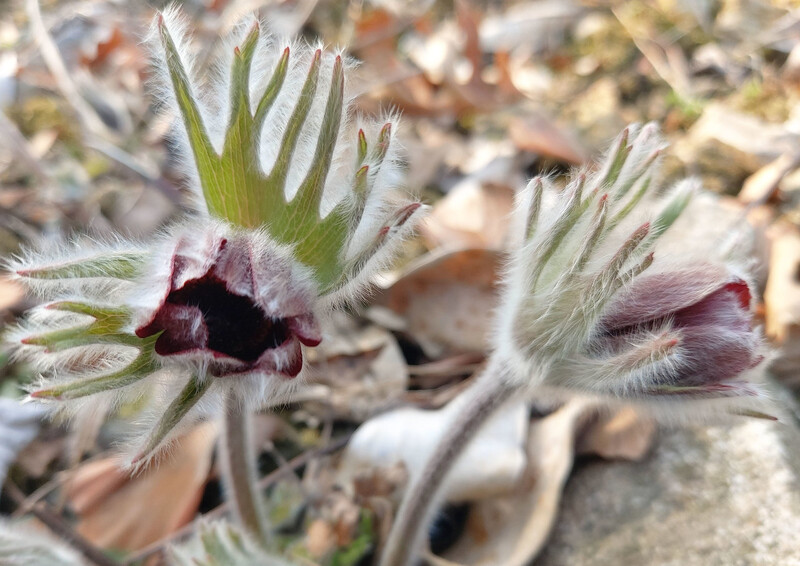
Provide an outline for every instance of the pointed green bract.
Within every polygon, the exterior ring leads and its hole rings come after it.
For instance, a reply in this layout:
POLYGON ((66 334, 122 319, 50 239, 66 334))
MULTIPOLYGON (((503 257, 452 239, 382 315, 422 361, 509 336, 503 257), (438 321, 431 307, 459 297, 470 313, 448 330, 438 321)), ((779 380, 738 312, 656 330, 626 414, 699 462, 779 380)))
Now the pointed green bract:
POLYGON ((680 192, 674 196, 657 218, 654 223, 653 232, 653 237, 656 238, 665 232, 677 219, 689 204, 694 193, 689 190, 680 192))
POLYGON ((629 135, 629 130, 627 127, 620 136, 616 146, 613 150, 613 156, 609 163, 608 168, 601 177, 600 182, 601 185, 610 186, 614 184, 618 178, 634 146, 628 145, 629 135))
POLYGON ((361 128, 358 133, 357 160, 357 168, 363 165, 367 155, 368 147, 365 133, 361 128))
POLYGON ((141 343, 140 353, 128 365, 121 369, 111 373, 88 378, 80 379, 57 385, 31 393, 31 397, 43 399, 69 400, 128 386, 146 377, 156 371, 160 367, 155 358, 154 345, 158 335, 143 339, 139 339, 141 343))
MULTIPOLYGON (((194 100, 188 77, 166 25, 160 28, 172 83, 197 167, 204 197, 210 214, 246 228, 265 228, 278 242, 293 246, 297 259, 313 269, 322 291, 329 290, 343 269, 342 254, 349 235, 350 219, 346 207, 337 207, 323 219, 320 213, 320 205, 333 158, 344 108, 344 70, 341 58, 336 58, 315 152, 307 174, 290 202, 286 197, 286 183, 296 148, 305 128, 310 127, 306 122, 316 96, 322 65, 322 51, 317 50, 311 60, 310 68, 282 137, 279 151, 271 171, 263 172, 260 158, 259 145, 265 118, 282 90, 289 67, 289 48, 285 49, 253 113, 250 102, 250 72, 260 33, 258 26, 254 26, 234 53, 231 75, 231 103, 229 119, 221 154, 213 149, 198 106, 194 100)), ((383 159, 388 144, 391 130, 384 128, 376 146, 383 159)), ((366 138, 358 137, 358 150, 366 156, 366 138)))
POLYGON ((135 458, 134 463, 145 458, 155 450, 191 409, 199 401, 209 388, 212 382, 211 378, 201 379, 193 375, 179 395, 168 406, 149 436, 141 453, 135 458))
POLYGON ((86 278, 112 278, 130 280, 139 274, 145 259, 145 253, 136 251, 102 253, 94 256, 69 261, 17 270, 16 274, 20 277, 43 280, 73 279, 86 278))
POLYGON ((22 340, 23 344, 41 346, 50 352, 62 351, 67 349, 94 344, 114 344, 139 347, 142 343, 141 339, 132 334, 123 332, 123 328, 130 322, 130 313, 129 309, 116 307, 103 307, 75 301, 61 301, 47 305, 47 309, 88 315, 94 317, 95 320, 87 324, 57 330, 27 337, 22 340))

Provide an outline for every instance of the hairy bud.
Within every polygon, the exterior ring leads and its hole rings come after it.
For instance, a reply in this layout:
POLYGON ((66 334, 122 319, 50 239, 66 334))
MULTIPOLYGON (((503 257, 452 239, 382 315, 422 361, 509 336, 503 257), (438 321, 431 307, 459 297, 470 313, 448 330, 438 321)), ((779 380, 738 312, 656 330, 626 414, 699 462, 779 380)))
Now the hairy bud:
POLYGON ((396 118, 376 123, 350 116, 347 74, 353 66, 345 57, 299 43, 281 44, 263 33, 257 20, 239 26, 223 56, 223 77, 204 88, 197 74, 181 16, 175 8, 158 15, 153 26, 154 66, 165 108, 176 118, 176 137, 197 202, 197 212, 149 243, 84 243, 48 254, 30 253, 12 263, 9 270, 50 302, 36 309, 9 335, 19 355, 31 360, 43 373, 30 395, 69 415, 98 406, 113 407, 144 396, 150 402, 145 412, 146 436, 134 442, 135 461, 144 461, 187 424, 216 409, 232 389, 250 408, 285 400, 303 366, 303 348, 316 346, 322 339, 319 320, 326 312, 362 294, 375 271, 387 263, 422 215, 425 207, 396 195, 397 167, 396 118))
POLYGON ((679 216, 696 190, 694 181, 685 181, 658 196, 653 185, 663 144, 654 126, 631 126, 621 134, 597 173, 581 172, 560 193, 547 179, 535 178, 520 196, 515 220, 522 240, 511 259, 505 282, 505 291, 495 339, 497 352, 518 370, 508 373, 516 379, 530 379, 533 386, 564 388, 612 397, 648 401, 735 399, 734 404, 719 404, 732 413, 763 395, 759 387, 750 381, 748 372, 763 359, 761 338, 752 327, 751 292, 745 276, 721 258, 700 257, 692 251, 693 242, 684 242, 685 254, 661 256, 658 241, 679 216))

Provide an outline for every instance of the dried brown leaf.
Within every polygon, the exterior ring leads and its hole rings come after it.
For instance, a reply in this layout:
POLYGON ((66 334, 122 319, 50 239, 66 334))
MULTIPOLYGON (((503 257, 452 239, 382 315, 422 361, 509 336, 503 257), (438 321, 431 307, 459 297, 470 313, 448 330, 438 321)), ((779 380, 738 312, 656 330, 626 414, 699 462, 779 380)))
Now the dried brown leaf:
POLYGON ((587 426, 577 440, 576 449, 577 454, 593 454, 608 459, 624 459, 637 461, 643 458, 650 450, 655 439, 656 429, 655 423, 632 408, 626 407, 609 414, 604 414, 596 421, 587 426))
POLYGON ((476 182, 460 184, 434 205, 433 210, 420 228, 422 234, 430 248, 441 247, 452 249, 467 248, 484 248, 501 249, 506 238, 508 227, 507 219, 513 207, 513 191, 507 187, 493 184, 476 182))
POLYGON ((205 423, 188 432, 159 463, 139 475, 131 477, 117 468, 112 460, 99 461, 83 467, 77 473, 77 491, 71 492, 70 500, 76 508, 85 510, 80 515, 77 531, 93 543, 101 547, 133 551, 144 547, 175 531, 192 520, 197 510, 208 477, 217 436, 216 423, 205 423))
POLYGON ((461 352, 484 352, 487 346, 487 338, 493 309, 496 301, 495 288, 502 257, 501 252, 484 249, 469 249, 441 254, 430 254, 411 266, 392 286, 381 293, 376 299, 376 303, 388 307, 405 318, 407 324, 406 331, 416 339, 431 358, 438 358, 446 351, 461 352))
POLYGON ((519 149, 575 165, 583 164, 587 157, 587 151, 571 133, 560 127, 551 119, 542 113, 537 112, 521 117, 516 117, 509 123, 509 137, 519 149))

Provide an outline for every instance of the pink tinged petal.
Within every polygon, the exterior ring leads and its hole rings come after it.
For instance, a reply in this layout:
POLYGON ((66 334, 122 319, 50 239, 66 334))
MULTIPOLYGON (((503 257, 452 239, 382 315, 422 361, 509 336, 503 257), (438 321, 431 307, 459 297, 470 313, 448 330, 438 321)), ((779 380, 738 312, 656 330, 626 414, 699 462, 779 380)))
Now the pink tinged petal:
POLYGON ((635 280, 622 298, 614 302, 602 322, 603 333, 594 339, 596 351, 624 351, 627 343, 635 342, 638 335, 666 326, 680 339, 670 357, 670 363, 659 366, 659 372, 652 381, 656 387, 674 388, 674 393, 702 392, 706 394, 720 394, 728 389, 722 383, 759 364, 762 359, 758 352, 759 341, 752 328, 749 308, 751 297, 747 284, 742 279, 732 278, 720 268, 702 266, 698 269, 659 274, 635 280))
POLYGON ((732 284, 740 302, 748 302, 745 308, 749 308, 749 292, 746 283, 737 278, 732 279, 729 273, 723 268, 711 265, 704 265, 699 268, 637 276, 624 291, 612 302, 603 318, 603 327, 608 328, 621 328, 663 318, 697 303, 713 292, 732 284))
POLYGON ((280 371, 290 377, 296 377, 301 372, 303 365, 302 350, 299 343, 293 343, 289 356, 288 365, 283 368, 279 368, 280 371))
POLYGON ((313 315, 307 314, 291 318, 288 322, 289 328, 293 334, 297 336, 298 340, 305 346, 314 347, 320 344, 322 340, 322 334, 316 319, 313 315))
POLYGON ((758 364, 761 359, 757 352, 757 342, 753 333, 734 331, 722 326, 697 326, 681 330, 682 340, 678 353, 680 362, 678 374, 672 382, 684 385, 695 385, 716 383, 738 375, 758 364))
POLYGON ((137 329, 136 334, 142 338, 164 331, 162 335, 157 338, 155 345, 155 351, 160 355, 168 355, 207 348, 208 342, 208 329, 203 319, 202 312, 196 307, 192 306, 172 304, 167 303, 162 307, 149 325, 137 329))
POLYGON ((255 297, 255 288, 249 244, 242 241, 236 241, 229 245, 227 240, 224 240, 216 261, 211 269, 211 273, 224 283, 229 291, 234 294, 250 298, 255 297))

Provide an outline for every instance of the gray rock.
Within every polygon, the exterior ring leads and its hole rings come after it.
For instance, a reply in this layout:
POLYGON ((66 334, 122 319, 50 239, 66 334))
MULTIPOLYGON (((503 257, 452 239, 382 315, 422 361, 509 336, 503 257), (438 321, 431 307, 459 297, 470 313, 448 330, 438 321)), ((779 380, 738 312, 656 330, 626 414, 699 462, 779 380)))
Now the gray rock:
POLYGON ((800 566, 800 432, 793 426, 753 420, 727 427, 712 427, 665 431, 650 457, 640 463, 592 461, 578 464, 566 488, 559 518, 549 543, 534 564, 538 566, 622 565, 627 566, 800 566))

